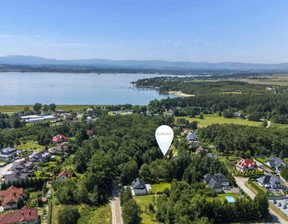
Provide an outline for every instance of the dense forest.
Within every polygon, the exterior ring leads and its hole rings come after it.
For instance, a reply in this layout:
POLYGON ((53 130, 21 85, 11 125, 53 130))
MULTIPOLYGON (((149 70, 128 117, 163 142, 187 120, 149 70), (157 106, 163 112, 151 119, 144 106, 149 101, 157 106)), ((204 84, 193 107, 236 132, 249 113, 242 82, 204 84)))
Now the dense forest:
POLYGON ((249 157, 252 155, 274 155, 279 156, 283 158, 288 156, 288 132, 284 129, 268 129, 264 127, 254 127, 238 125, 230 124, 221 125, 217 124, 213 124, 209 126, 201 129, 199 136, 202 140, 215 144, 215 146, 218 152, 227 155, 244 156, 249 157))

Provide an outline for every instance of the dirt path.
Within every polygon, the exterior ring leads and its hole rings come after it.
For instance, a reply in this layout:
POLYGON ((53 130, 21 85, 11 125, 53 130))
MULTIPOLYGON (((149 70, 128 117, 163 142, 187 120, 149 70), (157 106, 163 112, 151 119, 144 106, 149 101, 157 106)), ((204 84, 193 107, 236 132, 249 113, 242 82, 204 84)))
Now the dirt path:
MULTIPOLYGON (((243 178, 235 177, 236 182, 239 187, 242 188, 242 189, 247 195, 253 199, 255 198, 255 194, 245 185, 245 181, 246 183, 248 180, 248 178, 243 178)), ((273 218, 272 222, 270 223, 279 223, 283 224, 287 223, 283 218, 279 216, 270 208, 269 207, 269 211, 273 218)))
POLYGON ((271 124, 271 121, 267 121, 267 128, 269 128, 271 124))
POLYGON ((122 216, 121 211, 120 201, 119 196, 120 189, 117 181, 115 181, 113 190, 112 195, 110 202, 112 214, 112 224, 123 224, 122 216))

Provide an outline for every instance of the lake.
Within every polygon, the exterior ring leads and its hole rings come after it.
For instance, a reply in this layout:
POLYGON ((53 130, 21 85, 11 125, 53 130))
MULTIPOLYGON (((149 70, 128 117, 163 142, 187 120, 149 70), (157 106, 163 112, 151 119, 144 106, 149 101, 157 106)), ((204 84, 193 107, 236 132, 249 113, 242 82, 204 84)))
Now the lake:
POLYGON ((147 105, 152 99, 161 99, 169 97, 173 98, 178 96, 168 94, 170 95, 164 95, 153 89, 137 89, 129 82, 148 77, 164 76, 163 75, 147 74, 97 74, 91 73, 87 74, 73 73, 32 73, 10 72, 8 73, 0 73, 0 105, 30 105, 38 102, 44 104, 48 104, 52 103, 59 104, 82 105, 80 104, 107 105, 125 104, 127 103, 135 105, 147 105))

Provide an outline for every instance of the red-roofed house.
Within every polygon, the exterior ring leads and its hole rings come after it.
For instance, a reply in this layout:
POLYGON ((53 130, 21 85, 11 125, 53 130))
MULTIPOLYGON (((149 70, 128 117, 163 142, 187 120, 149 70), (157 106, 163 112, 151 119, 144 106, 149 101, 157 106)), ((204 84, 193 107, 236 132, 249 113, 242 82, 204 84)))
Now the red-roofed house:
POLYGON ((12 209, 16 208, 16 204, 19 197, 22 198, 23 198, 23 188, 16 188, 15 186, 11 186, 6 190, 4 190, 0 191, 0 199, 1 203, 4 208, 4 210, 8 209, 12 209))
POLYGON ((186 135, 188 132, 194 133, 194 130, 190 129, 184 129, 183 133, 186 135))
POLYGON ((247 172, 245 171, 257 170, 258 166, 257 165, 253 160, 246 159, 242 159, 236 164, 236 168, 240 171, 247 172))
POLYGON ((3 224, 15 224, 19 223, 24 224, 37 224, 39 223, 38 210, 36 209, 32 209, 25 206, 21 209, 16 211, 5 214, 0 216, 0 223, 3 224))
POLYGON ((55 143, 61 143, 69 140, 68 139, 66 136, 59 134, 57 135, 52 138, 52 142, 55 143))
POLYGON ((58 174, 57 179, 58 181, 62 182, 67 181, 65 180, 72 177, 72 173, 69 171, 67 171, 66 169, 64 170, 60 173, 58 174))
POLYGON ((88 136, 91 135, 92 135, 93 131, 89 129, 87 129, 86 132, 88 136))

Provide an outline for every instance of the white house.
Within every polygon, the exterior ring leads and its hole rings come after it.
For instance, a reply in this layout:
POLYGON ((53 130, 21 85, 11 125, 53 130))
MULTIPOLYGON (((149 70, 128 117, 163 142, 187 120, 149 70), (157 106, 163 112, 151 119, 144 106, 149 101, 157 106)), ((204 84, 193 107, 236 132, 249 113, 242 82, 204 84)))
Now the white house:
POLYGON ((133 195, 137 196, 138 195, 146 195, 148 192, 144 181, 138 177, 131 183, 130 187, 132 194, 133 195))

